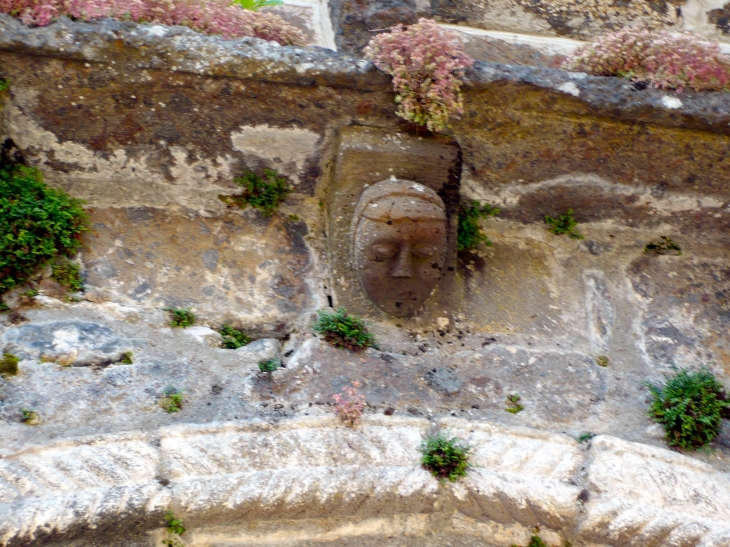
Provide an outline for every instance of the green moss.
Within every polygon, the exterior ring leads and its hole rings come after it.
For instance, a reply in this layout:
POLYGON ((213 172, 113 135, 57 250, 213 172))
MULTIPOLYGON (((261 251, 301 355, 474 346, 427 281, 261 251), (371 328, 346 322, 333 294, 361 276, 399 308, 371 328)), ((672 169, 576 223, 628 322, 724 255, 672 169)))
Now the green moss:
POLYGON ((297 222, 301 219, 300 218, 298 215, 294 214, 290 214, 288 217, 289 220, 293 222, 297 222))
POLYGON ((669 445, 676 446, 687 449, 698 449, 708 444, 719 434, 722 418, 730 418, 730 403, 724 386, 716 380, 713 374, 703 367, 702 369, 692 374, 686 370, 679 370, 673 377, 668 377, 664 386, 660 388, 651 384, 646 384, 652 395, 649 414, 654 420, 664 426, 666 439, 669 445))
MULTIPOLYGON (((527 547, 550 547, 537 535, 532 535, 527 547)), ((521 547, 512 543, 511 547, 521 547)), ((566 545, 569 545, 569 542, 566 542, 566 545)))
POLYGON ((9 88, 9 83, 5 80, 0 78, 0 92, 5 91, 9 88))
POLYGON ((437 435, 427 437, 422 443, 419 449, 422 455, 421 462, 423 467, 440 479, 447 479, 454 482, 460 477, 465 476, 469 466, 468 460, 471 448, 460 444, 459 439, 450 437, 440 431, 437 435))
POLYGON ((169 326, 175 328, 183 328, 195 325, 195 314, 188 308, 162 308, 166 311, 170 312, 172 317, 169 326))
POLYGON ((39 295, 39 294, 38 290, 34 289, 29 289, 20 295, 29 298, 33 298, 39 295))
POLYGON ((18 367, 19 359, 14 355, 10 353, 4 353, 2 359, 0 359, 0 375, 5 376, 13 376, 18 374, 18 367))
POLYGON ((80 235, 88 229, 88 215, 82 207, 82 201, 69 197, 65 192, 46 186, 38 170, 11 162, 4 155, 0 160, 0 243, 0 294, 25 282, 43 266, 59 255, 73 256, 81 246, 80 235))
POLYGON ((577 223, 573 217, 573 209, 568 209, 566 213, 556 218, 546 215, 545 218, 545 223, 549 225, 550 227, 549 231, 554 234, 559 235, 565 234, 574 239, 584 239, 584 236, 576 231, 577 223))
POLYGON ((37 425, 40 421, 40 417, 38 413, 33 409, 28 409, 24 408, 20 409, 21 415, 21 421, 28 425, 37 425))
POLYGON ((230 206, 235 206, 245 209, 248 204, 261 211, 264 216, 270 217, 277 211, 280 204, 292 190, 288 183, 287 178, 279 175, 276 170, 264 169, 264 179, 250 171, 245 171, 242 178, 234 178, 234 182, 244 188, 243 194, 239 196, 218 196, 220 200, 230 206))
POLYGON ((601 355, 596 357, 596 364, 602 367, 608 367, 609 363, 609 361, 608 357, 604 355, 601 355))
POLYGON ((513 394, 506 397, 509 404, 505 409, 508 412, 514 414, 518 413, 524 409, 523 405, 520 403, 521 397, 517 394, 513 394))
POLYGON ((79 264, 67 260, 57 264, 52 264, 52 278, 70 291, 75 292, 83 290, 83 280, 80 273, 80 268, 79 264))
POLYGON ((585 432, 580 435, 576 438, 577 442, 582 443, 587 441, 590 440, 595 437, 595 434, 590 432, 585 432))
POLYGON ((341 349, 347 349, 351 351, 360 351, 370 347, 375 347, 375 339, 373 334, 369 332, 364 322, 361 318, 347 314, 344 308, 340 308, 334 312, 319 311, 317 320, 313 327, 315 331, 323 336, 326 341, 332 345, 341 349))
POLYGON ((235 329, 225 323, 218 331, 222 335, 223 339, 221 345, 223 348, 230 349, 237 349, 250 343, 251 339, 239 330, 235 329))
POLYGON ((682 255, 681 247, 670 238, 665 236, 660 236, 660 240, 658 243, 652 242, 648 243, 644 248, 644 252, 648 254, 665 255, 667 254, 682 255))
POLYGON ((160 404, 165 411, 169 413, 175 413, 182 409, 185 396, 185 394, 172 386, 168 386, 163 392, 164 396, 160 399, 160 404))
POLYGON ((125 352, 122 356, 120 363, 126 365, 132 365, 133 363, 133 352, 125 352))
POLYGON ((483 204, 473 199, 469 206, 461 206, 459 212, 458 218, 457 245, 459 251, 470 250, 476 248, 481 242, 490 247, 492 243, 480 228, 478 222, 480 218, 486 218, 499 214, 500 210, 487 203, 483 204))
POLYGON ((267 359, 269 360, 259 361, 258 365, 261 372, 267 372, 269 373, 274 371, 281 367, 281 362, 277 359, 267 359))
POLYGON ((10 312, 10 307, 5 303, 1 301, 0 302, 0 314, 6 313, 10 312))

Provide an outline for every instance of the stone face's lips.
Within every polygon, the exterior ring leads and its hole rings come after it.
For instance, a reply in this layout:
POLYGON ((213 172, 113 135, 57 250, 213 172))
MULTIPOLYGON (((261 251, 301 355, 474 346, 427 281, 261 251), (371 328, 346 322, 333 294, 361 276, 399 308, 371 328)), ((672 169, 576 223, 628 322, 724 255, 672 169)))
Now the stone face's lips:
POLYGON ((545 537, 583 539, 607 545, 624 545, 628 534, 644 528, 647 545, 666 537, 689 540, 688 545, 724 545, 730 538, 730 479, 706 464, 672 452, 606 436, 596 437, 587 452, 569 436, 458 419, 443 419, 438 425, 472 446, 471 469, 464 481, 441 484, 420 467, 419 443, 430 427, 427 420, 368 415, 359 429, 348 429, 331 417, 283 421, 275 425, 261 422, 171 426, 154 431, 64 440, 44 446, 29 447, 0 460, 0 546, 33 545, 51 536, 58 537, 121 537, 133 526, 152 529, 160 525, 162 514, 172 506, 188 525, 187 546, 207 545, 212 532, 225 539, 228 525, 244 522, 272 523, 269 519, 335 519, 346 516, 349 523, 364 518, 386 519, 391 534, 413 534, 425 519, 440 519, 457 534, 488 542, 520 541, 538 523, 545 537), (446 504, 449 513, 437 518, 446 504))

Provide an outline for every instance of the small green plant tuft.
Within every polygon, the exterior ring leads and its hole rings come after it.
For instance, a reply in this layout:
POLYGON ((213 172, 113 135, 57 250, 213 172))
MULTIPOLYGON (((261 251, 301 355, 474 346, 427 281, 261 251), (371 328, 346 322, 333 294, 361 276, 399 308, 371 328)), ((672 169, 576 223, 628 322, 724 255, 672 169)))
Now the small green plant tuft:
POLYGON ((270 373, 276 370, 281 367, 281 362, 277 359, 269 359, 258 362, 258 366, 260 371, 266 373, 270 373))
POLYGON ((24 408, 20 409, 21 415, 21 422, 27 425, 38 425, 40 422, 40 417, 38 413, 33 409, 28 409, 24 408))
POLYGON ((28 290, 22 293, 21 292, 21 296, 28 298, 33 298, 39 295, 39 291, 35 289, 28 289, 28 290))
POLYGON ((171 313, 172 317, 169 326, 175 328, 183 328, 195 325, 195 314, 188 308, 162 308, 171 313))
POLYGON ((456 481, 460 477, 465 476, 469 466, 468 460, 471 447, 461 445, 459 439, 446 435, 443 431, 434 436, 428 436, 422 443, 419 449, 422 455, 422 467, 429 471, 435 476, 442 480, 456 481))
POLYGON ((4 302, 0 301, 0 314, 6 313, 10 312, 11 308, 4 302))
POLYGON ((7 81, 7 80, 0 78, 0 92, 5 91, 9 88, 9 84, 7 81))
POLYGON ((487 218, 491 216, 495 216, 500 213, 500 209, 492 206, 488 203, 482 204, 476 200, 472 200, 471 204, 468 206, 461 205, 458 217, 457 246, 459 251, 470 250, 476 248, 481 242, 490 247, 492 243, 483 232, 478 223, 480 218, 487 218))
POLYGON ((163 396, 160 401, 160 404, 165 411, 169 413, 177 412, 182 409, 184 400, 185 394, 172 386, 168 386, 164 391, 163 396))
POLYGON ((120 363, 126 365, 132 365, 133 363, 133 352, 129 351, 131 352, 125 352, 122 356, 120 363))
POLYGON ((693 373, 683 369, 676 372, 674 376, 668 378, 664 386, 660 388, 651 384, 646 384, 652 395, 649 414, 654 420, 664 426, 666 439, 669 445, 689 449, 698 449, 708 444, 719 434, 722 417, 730 418, 730 402, 724 387, 709 370, 703 368, 693 373))
MULTIPOLYGON (((528 547, 548 547, 548 546, 539 536, 535 534, 535 535, 531 536, 530 540, 527 546, 528 547)), ((511 547, 521 547, 515 544, 512 544, 511 547)))
POLYGON ((73 256, 81 246, 80 235, 88 229, 88 215, 82 207, 82 201, 70 197, 61 190, 51 188, 44 184, 40 171, 12 162, 4 152, 0 158, 0 251, 0 294, 12 289, 26 281, 48 262, 60 255, 73 256))
POLYGON ((550 227, 549 231, 554 234, 559 235, 566 234, 575 239, 584 239, 584 236, 576 231, 577 223, 573 216, 573 209, 568 209, 566 213, 556 218, 554 218, 548 215, 545 216, 545 223, 549 225, 550 227))
POLYGON ((225 324, 217 331, 222 335, 223 339, 221 345, 221 347, 228 349, 237 349, 250 343, 251 339, 241 331, 233 328, 227 324, 225 324))
POLYGON ((594 433, 590 432, 586 432, 581 434, 576 438, 577 442, 582 443, 590 440, 596 436, 594 433))
POLYGON ((313 327, 316 332, 324 336, 325 340, 332 345, 341 349, 347 349, 351 351, 360 351, 370 347, 376 347, 374 335, 368 331, 364 321, 359 317, 348 315, 344 308, 340 308, 335 312, 327 312, 323 310, 318 312, 318 318, 313 327))
POLYGON ((172 511, 168 511, 164 517, 167 524, 167 530, 172 533, 179 535, 182 535, 186 530, 184 526, 182 521, 176 517, 172 511))
POLYGON ((518 413, 524 409, 523 405, 520 403, 521 397, 517 394, 513 394, 506 397, 509 404, 505 409, 508 412, 514 414, 518 413))
POLYGON ((57 264, 52 264, 52 278, 71 292, 77 292, 83 290, 84 283, 80 273, 80 268, 79 264, 67 260, 57 264))
POLYGON ((236 206, 244 209, 249 205, 260 210, 265 217, 270 217, 276 212, 281 202, 291 193, 292 189, 289 185, 286 177, 279 176, 276 170, 264 169, 264 179, 249 170, 245 171, 242 178, 234 178, 234 182, 244 188, 244 193, 239 196, 229 196, 222 195, 218 198, 230 207, 236 206))
POLYGON ((288 217, 288 219, 292 222, 297 222, 301 219, 300 218, 298 215, 294 214, 290 214, 288 217))
POLYGON ((663 255, 672 254, 677 256, 682 254, 680 246, 670 238, 665 236, 660 236, 660 241, 656 243, 652 242, 648 243, 644 248, 644 252, 648 254, 663 255))
POLYGON ((254 11, 258 11, 258 9, 265 7, 282 5, 284 0, 233 0, 233 5, 237 5, 247 10, 254 11))
POLYGON ((606 355, 601 355, 596 357, 596 364, 599 366, 604 367, 608 367, 609 363, 609 359, 606 355))
POLYGON ((3 353, 3 357, 0 360, 0 375, 5 376, 14 376, 18 374, 18 365, 19 361, 18 357, 10 353, 3 353))

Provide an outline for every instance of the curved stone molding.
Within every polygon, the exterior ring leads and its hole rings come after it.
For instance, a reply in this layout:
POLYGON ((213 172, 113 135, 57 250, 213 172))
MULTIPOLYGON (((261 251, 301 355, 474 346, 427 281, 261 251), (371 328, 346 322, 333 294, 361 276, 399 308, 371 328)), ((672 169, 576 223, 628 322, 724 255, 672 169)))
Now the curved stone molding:
POLYGON ((556 544, 570 538, 608 545, 657 545, 720 546, 730 542, 730 478, 710 466, 683 455, 606 436, 597 437, 588 450, 565 435, 445 418, 437 425, 473 446, 472 469, 463 481, 441 484, 420 467, 419 444, 431 425, 427 420, 371 416, 357 429, 344 428, 334 417, 289 420, 277 424, 241 423, 164 427, 155 432, 76 439, 25 449, 0 460, 0 546, 32 545, 49 538, 90 537, 114 529, 114 538, 132 527, 149 531, 160 525, 163 513, 170 508, 183 518, 189 530, 185 535, 186 545, 263 544, 271 534, 314 545, 351 536, 413 536, 448 533, 494 544, 521 543, 538 524, 545 539, 556 544))

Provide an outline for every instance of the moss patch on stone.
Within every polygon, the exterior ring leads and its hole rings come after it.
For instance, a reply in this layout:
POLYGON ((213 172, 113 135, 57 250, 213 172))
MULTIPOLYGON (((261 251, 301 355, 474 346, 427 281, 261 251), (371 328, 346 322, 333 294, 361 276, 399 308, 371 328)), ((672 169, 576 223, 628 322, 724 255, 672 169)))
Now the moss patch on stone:
POLYGON ((19 359, 14 355, 10 353, 4 353, 2 358, 0 360, 0 375, 5 376, 13 376, 18 374, 18 367, 19 359))

